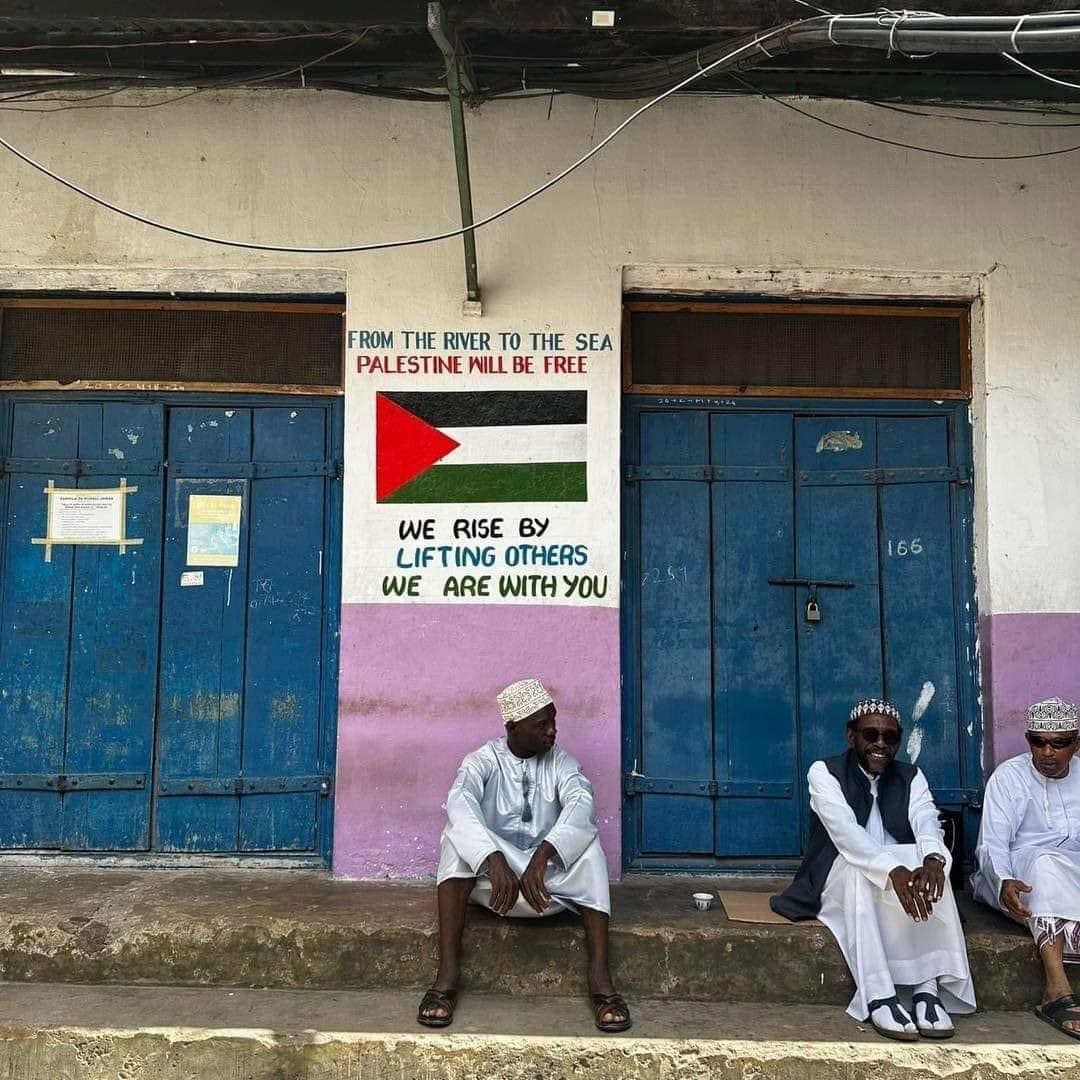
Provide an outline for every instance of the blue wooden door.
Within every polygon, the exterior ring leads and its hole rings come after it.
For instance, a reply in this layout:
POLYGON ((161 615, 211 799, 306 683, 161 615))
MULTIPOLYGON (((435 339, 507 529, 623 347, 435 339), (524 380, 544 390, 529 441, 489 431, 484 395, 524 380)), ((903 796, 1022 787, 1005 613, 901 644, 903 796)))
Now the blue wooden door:
POLYGON ((158 599, 160 594, 163 415, 161 405, 113 403, 66 404, 15 399, 3 408, 7 457, 2 569, 3 595, 0 631, 0 716, 5 737, 0 742, 0 847, 73 850, 136 850, 148 847, 150 778, 157 671, 158 599), (125 529, 132 544, 100 546, 47 545, 47 489, 117 489, 121 484, 136 489, 126 495, 125 529))
POLYGON ((646 402, 627 404, 625 529, 628 571, 624 601, 626 854, 638 865, 705 866, 722 859, 779 859, 800 854, 805 824, 805 772, 811 760, 843 749, 846 712, 857 698, 886 693, 903 708, 909 729, 905 750, 924 767, 943 806, 966 800, 961 682, 973 678, 958 638, 959 609, 971 599, 953 497, 965 470, 957 463, 956 416, 806 416, 783 410, 650 408, 646 402), (810 600, 816 603, 821 621, 806 619, 810 600))
MULTIPOLYGON (((902 756, 922 767, 942 806, 970 801, 964 782, 964 754, 961 742, 961 679, 971 679, 970 657, 965 669, 959 633, 959 610, 972 599, 966 593, 952 505, 953 487, 966 479, 966 469, 951 461, 948 416, 897 417, 840 416, 800 418, 796 422, 798 535, 797 578, 848 582, 852 587, 817 589, 821 622, 800 622, 800 694, 803 755, 808 762, 837 750, 837 719, 860 697, 885 695, 902 709, 906 731, 902 756)), ((810 590, 800 585, 797 606, 806 604, 810 590)))
POLYGON ((170 411, 168 493, 162 621, 162 662, 156 793, 156 848, 176 852, 313 852, 319 849, 331 784, 324 725, 324 653, 334 622, 327 617, 330 503, 327 495, 332 479, 330 408, 315 405, 294 407, 175 408, 170 411), (226 534, 218 566, 207 562, 192 539, 194 496, 211 496, 238 509, 235 534, 226 534))

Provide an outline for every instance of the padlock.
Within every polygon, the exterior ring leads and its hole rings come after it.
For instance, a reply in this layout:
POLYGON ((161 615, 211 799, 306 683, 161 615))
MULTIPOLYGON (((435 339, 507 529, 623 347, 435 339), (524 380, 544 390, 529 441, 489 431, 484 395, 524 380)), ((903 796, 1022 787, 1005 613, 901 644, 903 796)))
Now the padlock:
POLYGON ((820 623, 822 618, 820 607, 815 596, 811 596, 807 602, 805 614, 805 620, 809 623, 820 623))

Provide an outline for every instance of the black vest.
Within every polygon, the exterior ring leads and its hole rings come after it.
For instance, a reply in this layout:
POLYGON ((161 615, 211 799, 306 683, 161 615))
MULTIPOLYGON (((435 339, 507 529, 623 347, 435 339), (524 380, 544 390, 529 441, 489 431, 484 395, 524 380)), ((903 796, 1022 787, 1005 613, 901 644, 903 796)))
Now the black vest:
MULTIPOLYGON (((782 893, 771 898, 770 905, 773 911, 795 921, 815 918, 820 911, 822 891, 838 852, 816 814, 811 813, 811 829, 806 853, 791 885, 782 893)), ((917 770, 914 766, 893 761, 879 779, 877 786, 878 805, 886 831, 900 844, 914 844, 915 840, 909 821, 910 786, 917 770)), ((873 804, 869 780, 860 768, 854 750, 825 760, 825 765, 838 782, 860 825, 865 827, 873 804)))

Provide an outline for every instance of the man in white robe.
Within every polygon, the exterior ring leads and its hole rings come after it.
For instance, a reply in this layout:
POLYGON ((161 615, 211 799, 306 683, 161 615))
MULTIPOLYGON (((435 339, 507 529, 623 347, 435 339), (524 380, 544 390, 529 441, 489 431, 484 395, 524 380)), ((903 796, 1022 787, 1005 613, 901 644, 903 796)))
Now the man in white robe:
POLYGON ((954 1029, 949 1013, 971 1013, 976 1005, 962 928, 947 876, 950 864, 937 811, 924 775, 913 766, 893 761, 901 739, 900 712, 889 702, 873 699, 859 702, 851 711, 847 729, 848 753, 813 763, 807 775, 813 819, 807 854, 790 888, 772 900, 773 909, 792 919, 818 918, 833 933, 857 986, 847 1011, 856 1021, 868 1020, 881 1035, 900 1040, 952 1037, 954 1029), (902 1002, 897 991, 903 987, 910 991, 902 1002))
POLYGON ((573 757, 556 745, 556 710, 553 700, 537 679, 526 679, 508 686, 496 698, 507 732, 464 757, 447 798, 448 823, 443 832, 437 878, 440 959, 436 981, 421 1001, 417 1019, 426 1026, 441 1027, 450 1024, 456 1004, 467 902, 473 901, 505 917, 541 917, 565 910, 581 913, 585 932, 588 980, 596 1026, 606 1032, 624 1031, 631 1026, 629 1008, 612 984, 608 966, 609 885, 607 867, 594 819, 592 786, 573 757))
POLYGON ((1077 707, 1054 697, 1029 707, 1026 737, 1030 750, 999 764, 987 783, 976 855, 978 868, 970 880, 974 897, 1026 925, 1033 935, 1044 972, 1044 994, 1035 1014, 1067 1035, 1080 1039, 1080 1014, 1064 965, 1080 962, 1080 768, 1071 767, 1080 742, 1077 707))

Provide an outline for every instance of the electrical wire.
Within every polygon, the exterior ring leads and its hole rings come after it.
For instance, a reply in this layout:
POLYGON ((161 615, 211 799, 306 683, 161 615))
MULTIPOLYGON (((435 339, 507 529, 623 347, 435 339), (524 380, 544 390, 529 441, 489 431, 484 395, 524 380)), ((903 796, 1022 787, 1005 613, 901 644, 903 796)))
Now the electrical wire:
MULTIPOLYGON (((493 223, 546 192, 594 157, 641 115, 681 90, 740 57, 745 66, 747 53, 755 50, 772 57, 764 43, 784 34, 787 49, 810 47, 811 37, 821 30, 810 30, 795 43, 793 32, 828 22, 829 41, 835 44, 832 27, 836 20, 849 18, 865 20, 868 16, 821 15, 789 22, 759 33, 716 57, 720 45, 663 61, 623 72, 609 96, 628 96, 639 93, 641 86, 663 74, 668 82, 675 72, 694 64, 696 69, 646 101, 575 161, 524 195, 470 225, 406 239, 322 247, 314 247, 242 241, 200 233, 169 224, 125 208, 59 174, 0 136, 0 146, 40 173, 99 206, 128 219, 177 236, 230 248, 294 254, 343 254, 417 246, 454 238, 493 223)), ((730 71, 735 81, 770 101, 830 128, 893 147, 954 159, 987 161, 1026 160, 1056 156, 1080 150, 1079 145, 1032 153, 995 155, 968 154, 917 145, 872 134, 834 122, 760 90, 730 71)), ((304 69, 357 44, 358 37, 322 57, 283 73, 243 77, 243 82, 267 81, 298 72, 303 75, 304 69)), ((587 78, 569 81, 558 89, 568 92, 591 92, 597 97, 595 82, 587 78)), ((354 92, 374 92, 373 88, 339 84, 338 89, 348 88, 354 92)), ((887 38, 891 51, 893 32, 900 22, 895 20, 887 38)), ((877 12, 876 17, 897 16, 894 12, 877 12)), ((426 99, 445 99, 445 95, 426 94, 426 99)), ((524 96, 529 96, 523 74, 521 83, 524 96)), ((404 90, 419 95, 425 92, 404 90)))
POLYGON ((408 239, 322 247, 293 246, 242 241, 208 235, 168 224, 124 208, 92 192, 48 168, 0 136, 0 145, 32 168, 77 194, 106 209, 128 219, 177 236, 226 247, 292 254, 344 254, 418 246, 454 238, 483 227, 507 215, 550 189, 595 156, 641 115, 674 94, 728 62, 797 26, 823 21, 825 16, 787 23, 759 34, 709 63, 637 108, 584 154, 543 183, 507 205, 470 225, 408 239))
POLYGON ((10 106, 5 103, 13 98, 0 98, 0 111, 47 113, 95 108, 154 108, 175 103, 207 91, 254 85, 259 83, 283 78, 306 71, 356 45, 369 32, 365 31, 344 44, 322 55, 288 69, 271 71, 258 74, 246 73, 240 76, 204 84, 171 98, 153 102, 93 104, 81 104, 82 101, 93 101, 133 88, 129 86, 119 87, 80 99, 71 99, 78 103, 48 108, 37 108, 30 106, 10 106))
MULTIPOLYGON (((916 117, 944 120, 950 120, 988 125, 1050 129, 1080 127, 1080 119, 1076 122, 1035 122, 956 115, 952 113, 928 111, 898 106, 894 104, 871 100, 864 100, 864 104, 876 108, 916 117)), ((1042 112, 1041 115, 1080 115, 1075 113, 1058 113, 1042 112)), ((999 106, 1002 111, 1007 111, 999 106)))
MULTIPOLYGON (((20 46, 0 45, 0 53, 13 52, 79 50, 94 50, 107 52, 116 49, 168 47, 173 46, 210 46, 236 44, 266 44, 334 37, 346 34, 355 35, 355 30, 339 29, 330 31, 296 34, 223 38, 201 38, 189 37, 181 39, 110 43, 42 43, 20 46)), ((370 26, 365 28, 364 33, 378 27, 370 26)))
POLYGON ((732 78, 744 85, 747 89, 776 104, 834 130, 857 136, 881 144, 931 155, 963 160, 998 161, 1028 160, 1058 156, 1080 151, 1080 144, 1051 150, 1018 154, 970 154, 923 146, 876 135, 829 120, 757 88, 734 73, 729 73, 732 78))
POLYGON ((1073 89, 1080 90, 1080 84, 1067 81, 1056 78, 1038 70, 1021 60, 1017 56, 1007 53, 1000 54, 1007 60, 1020 67, 1031 74, 1050 83, 1060 86, 1073 89))

